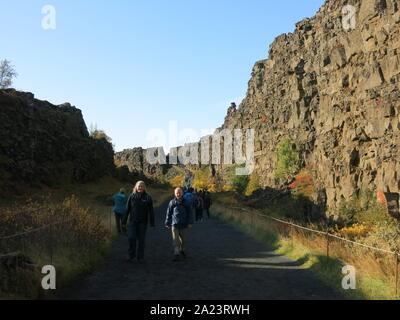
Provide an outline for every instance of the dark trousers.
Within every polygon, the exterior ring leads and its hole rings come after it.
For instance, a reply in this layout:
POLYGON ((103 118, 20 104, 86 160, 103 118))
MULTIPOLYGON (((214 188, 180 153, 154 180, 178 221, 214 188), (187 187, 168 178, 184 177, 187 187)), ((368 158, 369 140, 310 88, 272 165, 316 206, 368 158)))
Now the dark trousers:
POLYGON ((147 228, 147 223, 140 223, 134 222, 128 225, 128 231, 129 253, 129 257, 132 259, 136 257, 140 260, 140 259, 144 259, 145 241, 146 232, 147 228))
POLYGON ((115 212, 114 211, 115 217, 117 232, 119 233, 123 232, 121 230, 121 226, 123 215, 115 212))
POLYGON ((210 207, 206 207, 205 209, 207 214, 208 220, 210 217, 210 207))
POLYGON ((196 213, 195 218, 196 216, 196 221, 198 221, 202 219, 203 217, 203 209, 196 209, 195 211, 196 213))

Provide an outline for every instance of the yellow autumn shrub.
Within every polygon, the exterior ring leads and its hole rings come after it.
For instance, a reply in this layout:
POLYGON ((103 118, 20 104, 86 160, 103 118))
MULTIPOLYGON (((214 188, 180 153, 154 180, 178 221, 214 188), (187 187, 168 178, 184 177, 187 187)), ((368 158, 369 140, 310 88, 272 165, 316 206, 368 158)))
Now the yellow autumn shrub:
POLYGON ((170 185, 175 188, 181 187, 183 184, 184 179, 184 175, 182 174, 183 175, 179 175, 169 180, 170 185))
POLYGON ((251 196, 252 195, 254 191, 259 190, 261 187, 259 179, 259 176, 253 173, 254 174, 251 174, 249 181, 244 194, 247 196, 251 196))
POLYGON ((344 237, 350 239, 354 239, 352 240, 359 238, 366 237, 369 233, 374 231, 372 226, 368 226, 362 223, 361 224, 357 223, 353 225, 348 227, 345 227, 339 230, 340 235, 344 237))

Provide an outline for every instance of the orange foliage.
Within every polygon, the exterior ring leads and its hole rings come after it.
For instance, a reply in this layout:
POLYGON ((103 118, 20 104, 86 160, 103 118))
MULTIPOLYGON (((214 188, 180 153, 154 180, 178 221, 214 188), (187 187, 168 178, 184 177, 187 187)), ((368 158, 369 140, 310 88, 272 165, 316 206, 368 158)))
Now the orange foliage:
POLYGON ((383 191, 379 190, 377 193, 378 204, 379 203, 383 204, 386 203, 386 197, 383 191))
POLYGON ((296 180, 291 184, 288 186, 293 189, 295 188, 309 186, 314 184, 313 180, 312 175, 308 174, 300 174, 295 177, 296 180))
POLYGON ((303 173, 296 176, 295 177, 295 181, 291 184, 289 186, 290 188, 295 190, 297 194, 299 194, 305 196, 311 196, 314 190, 314 183, 312 175, 308 173, 303 173))

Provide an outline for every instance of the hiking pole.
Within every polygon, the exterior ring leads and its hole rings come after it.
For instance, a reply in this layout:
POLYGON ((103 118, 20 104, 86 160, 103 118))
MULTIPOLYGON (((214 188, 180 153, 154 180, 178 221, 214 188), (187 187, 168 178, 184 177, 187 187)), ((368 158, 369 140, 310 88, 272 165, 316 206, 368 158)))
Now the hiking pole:
POLYGON ((16 258, 16 264, 15 268, 16 276, 16 290, 18 290, 20 282, 19 265, 19 256, 17 253, 16 258))
POLYGON ((398 284, 399 268, 399 253, 396 253, 395 256, 396 261, 395 263, 396 267, 395 272, 395 296, 397 300, 398 294, 398 284))
POLYGON ((53 265, 53 226, 54 225, 50 224, 50 257, 51 265, 53 265))

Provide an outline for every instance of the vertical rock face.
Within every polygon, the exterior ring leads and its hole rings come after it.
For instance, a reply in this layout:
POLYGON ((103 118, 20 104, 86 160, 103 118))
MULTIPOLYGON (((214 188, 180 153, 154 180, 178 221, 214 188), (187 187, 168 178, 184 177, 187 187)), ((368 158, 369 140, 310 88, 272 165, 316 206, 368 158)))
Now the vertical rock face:
POLYGON ((117 152, 114 156, 114 160, 118 167, 127 167, 130 172, 138 176, 142 176, 143 175, 149 178, 154 178, 161 179, 167 172, 170 167, 169 165, 165 165, 153 164, 149 163, 147 156, 147 152, 153 151, 153 149, 134 148, 132 149, 127 149, 121 152, 117 152))
POLYGON ((0 188, 5 191, 9 191, 14 186, 23 184, 36 186, 41 184, 48 185, 54 185, 75 182, 84 182, 93 180, 108 173, 112 173, 114 169, 112 145, 104 139, 97 140, 90 138, 81 111, 67 103, 59 106, 52 105, 46 101, 35 100, 32 93, 19 92, 11 90, 0 90, 0 118, 1 122, 0 131, 0 188))
POLYGON ((275 186, 274 172, 276 167, 278 143, 282 137, 289 136, 293 138, 301 155, 301 165, 313 174, 316 188, 315 201, 322 194, 329 212, 336 212, 340 200, 347 199, 361 189, 374 188, 383 192, 398 200, 400 189, 400 95, 399 87, 400 75, 400 0, 357 0, 351 1, 334 0, 326 2, 314 17, 297 23, 294 33, 280 35, 271 45, 268 59, 255 63, 246 97, 237 110, 231 108, 222 128, 252 128, 256 130, 255 152, 256 172, 265 186, 275 186), (354 29, 345 30, 342 22, 344 5, 351 5, 356 9, 354 29))
MULTIPOLYGON (((254 66, 246 97, 238 108, 233 104, 229 109, 224 124, 220 129, 255 129, 255 174, 264 187, 278 187, 275 177, 278 145, 282 138, 291 137, 295 143, 301 159, 301 168, 311 174, 314 185, 314 201, 326 209, 327 214, 336 214, 340 200, 346 200, 363 189, 374 189, 384 197, 391 212, 398 212, 400 187, 400 56, 400 0, 332 0, 326 2, 314 17, 297 23, 294 33, 280 35, 271 45, 268 59, 257 62, 254 66)), ((145 167, 142 149, 135 149, 115 156, 124 164, 147 175, 168 173, 168 166, 154 167, 145 167)), ((226 177, 228 165, 214 165, 212 171, 222 177, 226 177)), ((197 167, 193 164, 187 168, 197 167)))

